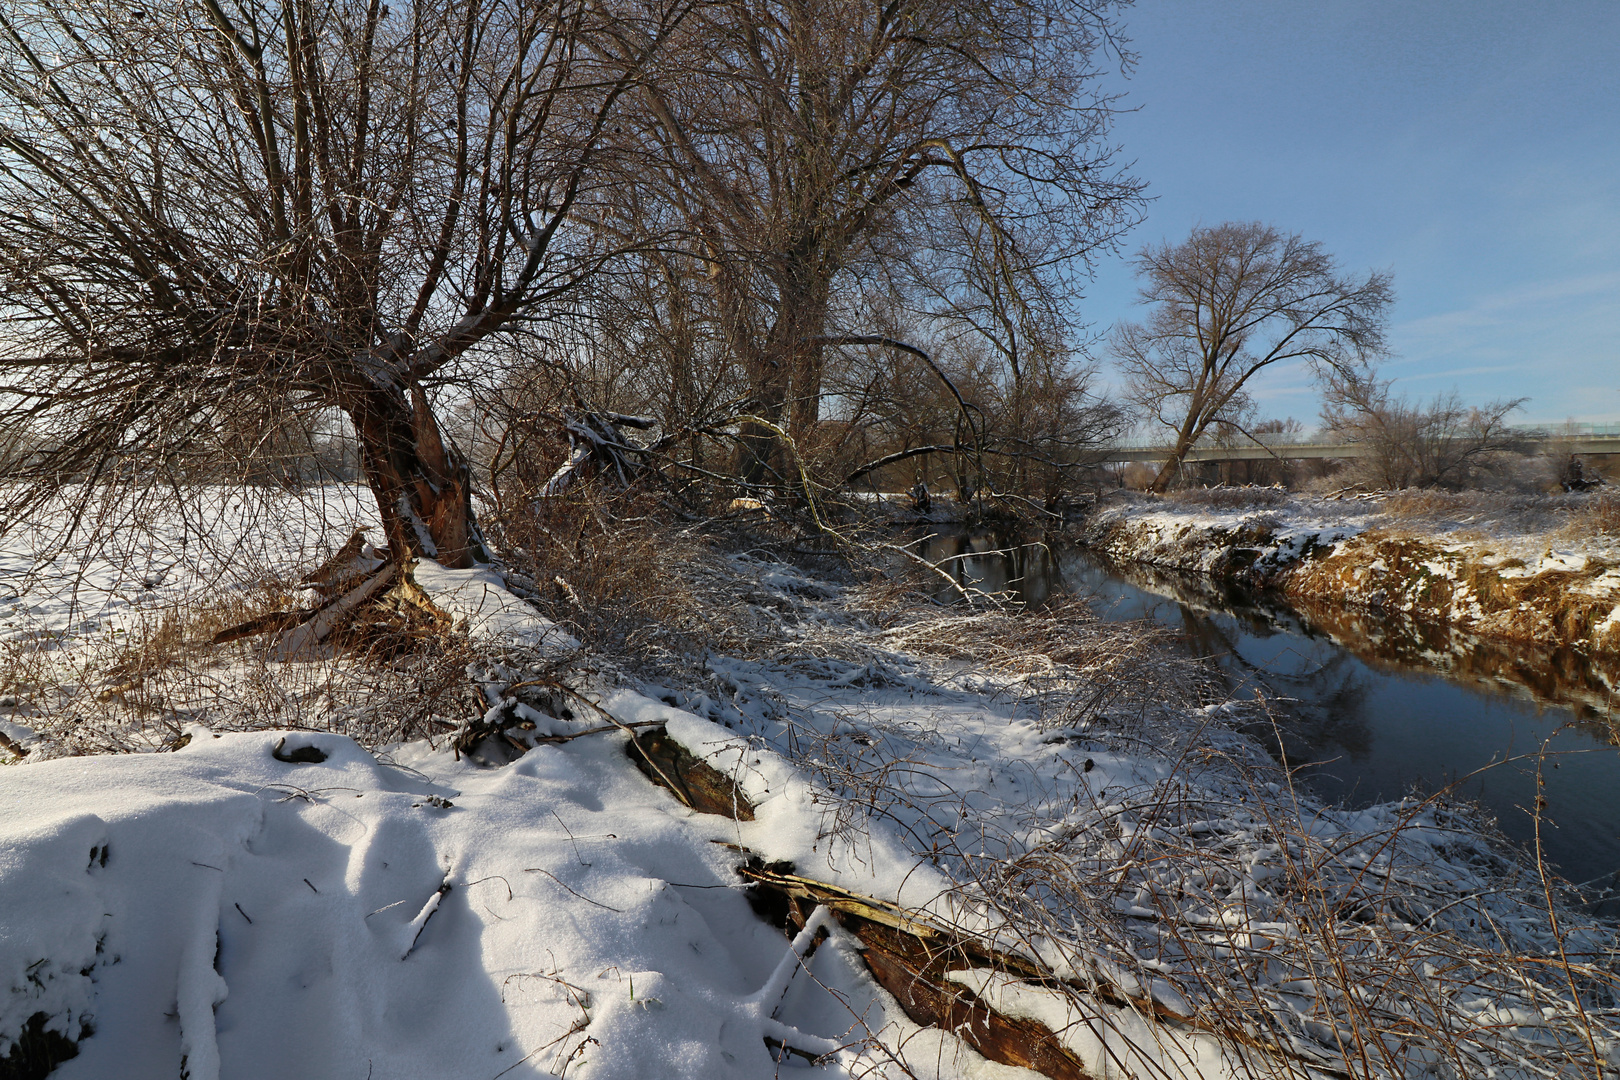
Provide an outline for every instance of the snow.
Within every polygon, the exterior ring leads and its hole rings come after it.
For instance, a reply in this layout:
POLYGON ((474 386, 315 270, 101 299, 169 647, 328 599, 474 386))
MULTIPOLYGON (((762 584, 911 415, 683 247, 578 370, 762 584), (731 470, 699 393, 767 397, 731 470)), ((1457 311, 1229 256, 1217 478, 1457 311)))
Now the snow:
MULTIPOLYGON (((1088 525, 1088 532, 1101 535, 1111 523, 1130 522, 1132 557, 1172 563, 1186 569, 1209 569, 1208 565, 1192 565, 1189 559, 1214 558, 1200 538, 1257 532, 1265 534, 1260 565, 1278 569, 1312 545, 1338 548, 1347 539, 1372 531, 1423 536, 1438 548, 1499 570, 1502 576, 1530 577, 1548 571, 1582 573, 1601 565, 1620 563, 1620 536, 1590 531, 1575 537, 1566 521, 1583 508, 1589 496, 1494 496, 1482 493, 1454 497, 1468 513, 1446 513, 1444 505, 1428 513, 1396 512, 1388 507, 1406 493, 1387 493, 1351 500, 1294 494, 1280 496, 1275 489, 1255 489, 1252 504, 1244 505, 1245 489, 1219 489, 1160 499, 1120 493, 1088 525), (1178 544, 1186 545, 1193 554, 1178 550, 1178 544)), ((1385 570, 1380 559, 1371 569, 1385 570)))
MULTIPOLYGON (((52 1076, 255 1080, 291 1077, 761 1078, 789 1074, 1006 1080, 1031 1073, 985 1061, 951 1033, 916 1027, 868 974, 853 938, 819 913, 830 938, 814 947, 814 928, 791 939, 756 915, 735 871, 748 852, 853 892, 906 906, 1083 984, 1098 980, 1179 1013, 1202 1007, 1204 963, 1248 964, 1265 1027, 1297 1058, 1289 1063, 1123 1009, 977 969, 950 976, 1006 1012, 1047 1022, 1097 1075, 1241 1076, 1286 1073, 1335 1045, 1335 986, 1305 952, 1293 867, 1337 859, 1312 886, 1330 908, 1373 902, 1363 880, 1414 882, 1412 917, 1488 952, 1498 931, 1521 956, 1550 953, 1548 931, 1488 867, 1501 867, 1454 817, 1417 804, 1343 812, 1299 801, 1236 726, 1247 717, 1230 701, 1195 710, 1157 701, 1062 712, 1060 692, 1103 680, 1101 671, 1001 670, 905 651, 939 635, 972 629, 978 616, 932 614, 874 629, 853 613, 860 595, 757 554, 723 559, 777 635, 743 655, 706 654, 682 677, 631 676, 599 657, 572 672, 575 709, 520 700, 514 687, 576 655, 580 646, 486 570, 453 571, 424 560, 413 576, 483 659, 468 668, 491 704, 534 724, 521 757, 457 756, 445 741, 362 745, 330 730, 223 730, 204 703, 172 752, 27 759, 0 769, 0 1044, 3 1051, 36 1013, 80 1047, 52 1076), (640 774, 610 718, 622 724, 655 723, 736 783, 756 809, 753 822, 693 812, 640 774), (769 1041, 826 1056, 825 1065, 777 1060, 769 1041), (1469 917, 1488 914, 1499 930, 1467 930, 1469 917)), ((79 576, 77 598, 46 573, 19 586, 11 640, 68 654, 94 645, 84 618, 137 632, 154 603, 128 590, 125 569, 8 542, 9 562, 79 576)), ((1469 968, 1463 1008, 1512 1032, 1568 1021, 1545 983, 1522 991, 1469 968)), ((349 535, 361 512, 308 520, 259 566, 349 535)), ((1564 946, 1591 955, 1613 949, 1612 932, 1575 920, 1564 927, 1564 946)), ((163 584, 165 604, 228 579, 210 564, 210 580, 163 584)), ((28 748, 41 745, 12 704, 5 731, 28 748)), ((1358 922, 1346 963, 1380 958, 1358 922)), ((1598 1025, 1602 1054, 1619 1061, 1607 1018, 1598 1025)), ((1397 1064, 1431 1052, 1416 1040, 1397 1064)), ((151 546, 174 555, 175 530, 151 546)))
MULTIPOLYGON (((771 859, 807 859, 826 849, 814 792, 777 754, 714 723, 619 686, 601 700, 622 721, 665 720, 676 737, 736 773, 759 810, 754 823, 695 814, 646 781, 627 759, 619 732, 536 746, 512 765, 492 769, 423 743, 390 746, 377 757, 343 735, 292 731, 214 732, 197 725, 177 752, 40 760, 0 770, 0 976, 12 991, 0 999, 0 1052, 36 1013, 80 1048, 54 1077, 345 1077, 644 1076, 761 1077, 778 1069, 765 1036, 858 1064, 882 1038, 913 1047, 916 1075, 999 1076, 1017 1072, 984 1062, 944 1033, 917 1030, 871 980, 849 941, 839 938, 802 963, 786 938, 752 912, 735 872, 738 844, 771 859), (326 760, 289 764, 271 752, 315 746, 326 760)), ((19 585, 8 628, 15 642, 45 642, 55 652, 93 651, 110 627, 134 633, 191 590, 229 588, 270 564, 290 573, 308 567, 318 534, 347 536, 356 518, 340 514, 307 523, 237 576, 210 562, 159 590, 130 588, 131 574, 171 557, 183 569, 179 525, 156 538, 133 571, 111 559, 49 551, 47 528, 8 536, 5 580, 19 585)), ((579 644, 513 594, 492 569, 453 571, 425 559, 412 576, 473 642, 545 659, 576 651, 579 644)), ((941 882, 903 871, 914 859, 882 832, 850 865, 870 870, 874 852, 892 872, 862 886, 929 900, 941 882)), ((525 704, 516 715, 540 719, 535 735, 573 734, 595 724, 544 716, 525 704)), ((4 730, 27 749, 40 745, 26 724, 6 719, 4 730)), ((782 568, 768 587, 822 589, 782 568)), ((218 536, 251 520, 227 512, 213 520, 218 536)))
POLYGON ((1086 532, 1098 539, 1114 524, 1129 521, 1129 536, 1113 545, 1128 544, 1130 551, 1118 550, 1114 553, 1202 572, 1214 571, 1230 545, 1255 551, 1254 569, 1259 572, 1284 568, 1315 548, 1330 548, 1366 530, 1373 516, 1369 513, 1342 512, 1324 520, 1323 515, 1298 512, 1293 505, 1219 509, 1198 505, 1165 507, 1144 500, 1110 508, 1095 517, 1086 532))
POLYGON ((213 735, 198 729, 190 745, 173 754, 54 761, 6 771, 0 972, 21 987, 31 964, 43 990, 8 997, 0 1038, 14 1037, 26 1015, 42 1009, 76 1038, 79 1018, 91 1014, 96 1032, 56 1076, 174 1077, 183 1055, 191 1077, 383 1076, 490 1077, 535 1051, 512 1075, 547 1075, 572 1056, 575 1076, 762 1076, 774 1068, 763 1035, 808 1026, 813 1049, 839 1047, 876 996, 847 963, 820 962, 815 971, 851 996, 845 1016, 824 1006, 794 1013, 805 987, 783 999, 798 962, 783 966, 788 942, 752 914, 735 884, 735 854, 709 841, 743 838, 769 852, 773 827, 692 814, 627 766, 618 738, 539 747, 505 769, 487 771, 415 745, 388 766, 341 736, 303 736, 330 756, 319 764, 284 764, 270 755, 281 733, 213 735), (107 865, 89 865, 91 849, 108 849, 107 865), (424 801, 432 794, 453 803, 443 810, 424 801))
POLYGON ((1378 612, 1396 611, 1483 635, 1598 651, 1616 648, 1602 613, 1620 599, 1620 538, 1590 523, 1592 496, 1512 496, 1477 492, 1467 496, 1391 493, 1351 500, 1284 494, 1275 489, 1213 489, 1159 499, 1121 493, 1086 526, 1086 542, 1113 557, 1281 588, 1293 597, 1341 602, 1378 612), (1527 603, 1511 603, 1513 594, 1526 589, 1527 603))
POLYGON ((579 650, 579 642, 570 634, 535 612, 532 607, 510 591, 499 573, 489 568, 458 570, 448 568, 430 559, 422 559, 415 565, 411 577, 472 641, 495 641, 532 647, 550 655, 559 655, 579 650))
POLYGON ((359 526, 379 535, 369 490, 356 485, 330 485, 293 498, 282 492, 221 486, 200 488, 179 508, 113 507, 87 520, 79 533, 64 540, 60 526, 73 492, 32 520, 11 523, 0 541, 0 642, 49 639, 61 642, 136 632, 155 615, 201 593, 238 591, 276 575, 301 573, 330 555, 359 526))
POLYGON ((1019 981, 1005 974, 983 968, 951 972, 948 979, 973 990, 996 1010, 1009 1017, 1036 1020, 1058 1034, 1065 1046, 1074 1051, 1089 1075, 1103 1079, 1149 1077, 1183 1080, 1236 1080, 1254 1075, 1241 1056, 1213 1036, 1172 1030, 1153 1023, 1129 1008, 1104 1006, 1083 1009, 1076 999, 1019 981))

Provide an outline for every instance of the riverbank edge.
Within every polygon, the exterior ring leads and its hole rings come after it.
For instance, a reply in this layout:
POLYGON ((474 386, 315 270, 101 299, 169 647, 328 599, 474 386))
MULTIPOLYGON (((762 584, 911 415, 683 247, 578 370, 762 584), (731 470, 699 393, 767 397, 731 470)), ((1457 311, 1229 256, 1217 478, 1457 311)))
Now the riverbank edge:
POLYGON ((1591 656, 1620 658, 1620 567, 1600 554, 1580 550, 1580 543, 1548 546, 1535 563, 1491 538, 1465 539, 1380 523, 1368 516, 1337 521, 1313 520, 1288 504, 1213 514, 1197 509, 1138 502, 1099 508, 1078 530, 1077 541, 1110 559, 1196 573, 1243 586, 1272 590, 1291 600, 1339 604, 1375 615, 1396 612, 1420 621, 1444 624, 1482 637, 1570 648, 1591 656))

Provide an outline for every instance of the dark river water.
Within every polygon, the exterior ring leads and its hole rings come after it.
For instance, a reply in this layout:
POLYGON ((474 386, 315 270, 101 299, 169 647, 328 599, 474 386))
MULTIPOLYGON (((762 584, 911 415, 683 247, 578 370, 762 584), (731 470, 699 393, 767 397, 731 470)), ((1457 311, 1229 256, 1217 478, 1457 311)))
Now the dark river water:
POLYGON ((1031 545, 1003 547, 988 535, 944 535, 928 540, 925 555, 985 591, 1007 590, 1036 605, 1060 590, 1085 596, 1103 619, 1150 621, 1172 629, 1187 649, 1215 665, 1233 698, 1263 694, 1280 716, 1283 735, 1272 751, 1299 765, 1309 787, 1326 800, 1357 806, 1447 787, 1487 810, 1510 841, 1528 852, 1533 844, 1538 763, 1543 783, 1541 840, 1544 859, 1610 916, 1620 910, 1620 751, 1615 740, 1620 670, 1601 670, 1573 652, 1498 643, 1395 617, 1378 617, 1332 605, 1292 608, 1276 597, 1220 586, 1204 577, 1106 565, 1082 549, 1031 545))

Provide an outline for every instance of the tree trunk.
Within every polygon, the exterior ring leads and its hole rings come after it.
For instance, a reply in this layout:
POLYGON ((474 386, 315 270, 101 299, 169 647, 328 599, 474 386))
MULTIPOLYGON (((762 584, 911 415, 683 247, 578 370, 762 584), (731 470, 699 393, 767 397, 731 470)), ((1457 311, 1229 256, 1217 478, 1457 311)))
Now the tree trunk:
POLYGON ((799 457, 806 451, 818 420, 821 377, 821 348, 802 339, 818 336, 821 321, 801 318, 800 312, 790 311, 780 315, 761 353, 751 388, 762 417, 786 432, 792 447, 786 446, 778 432, 758 425, 746 425, 744 432, 745 463, 744 478, 753 483, 762 482, 768 473, 791 488, 796 486, 800 467, 808 464, 799 457), (814 328, 800 335, 799 330, 808 327, 814 328))
POLYGON ((1202 433, 1202 425, 1195 430, 1190 422, 1178 434, 1176 443, 1171 455, 1166 461, 1150 487, 1150 491, 1161 495, 1167 490, 1175 478, 1186 455, 1202 433))
POLYGON ((813 255, 794 264, 783 282, 778 315, 772 336, 773 352, 777 353, 787 374, 788 410, 788 431, 793 440, 802 447, 806 446, 819 421, 819 407, 822 387, 824 350, 821 341, 826 329, 830 273, 820 265, 824 260, 813 255))
MULTIPOLYGON (((759 336, 747 314, 750 300, 724 267, 716 265, 711 273, 721 305, 726 332, 747 376, 753 411, 762 419, 787 431, 796 444, 812 433, 818 421, 822 379, 822 338, 827 316, 830 276, 823 266, 828 260, 812 245, 808 251, 797 249, 782 256, 771 276, 777 293, 770 330, 759 336)), ((784 447, 777 433, 760 424, 744 423, 740 439, 737 472, 746 482, 757 484, 796 476, 797 467, 783 460, 784 447)))
POLYGON ((419 386, 408 390, 374 387, 345 400, 343 407, 354 425, 366 478, 375 498, 391 557, 397 562, 409 557, 430 557, 451 568, 467 568, 478 558, 488 559, 472 509, 470 469, 452 444, 445 439, 419 386))
MULTIPOLYGON (((762 347, 749 359, 750 386, 763 418, 786 429, 797 450, 806 448, 818 422, 822 379, 822 338, 826 323, 828 282, 808 261, 796 260, 778 282, 778 299, 774 321, 762 347)), ((796 477, 798 464, 781 461, 783 450, 778 435, 754 424, 744 435, 744 478, 758 483, 771 468, 782 477, 796 477)))

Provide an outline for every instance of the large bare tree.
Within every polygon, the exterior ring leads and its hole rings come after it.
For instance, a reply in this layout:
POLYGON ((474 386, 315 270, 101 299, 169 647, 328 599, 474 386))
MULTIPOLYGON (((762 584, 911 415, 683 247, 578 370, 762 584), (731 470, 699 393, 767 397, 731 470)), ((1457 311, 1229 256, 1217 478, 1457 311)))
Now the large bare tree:
POLYGON ((1196 228, 1185 242, 1144 247, 1137 258, 1141 302, 1154 306, 1147 322, 1118 325, 1111 343, 1132 400, 1173 433, 1170 453, 1151 487, 1163 492, 1177 475, 1182 459, 1211 425, 1219 421, 1235 422, 1247 402, 1246 389, 1254 375, 1280 362, 1303 361, 1328 370, 1355 371, 1383 352, 1386 311, 1392 299, 1391 276, 1374 271, 1361 278, 1341 274, 1321 245, 1255 221, 1196 228))
MULTIPOLYGON (((769 424, 745 439, 744 473, 755 480, 767 474, 781 429, 802 445, 820 420, 827 346, 871 331, 858 316, 862 286, 888 294, 907 287, 884 272, 902 273, 939 224, 971 223, 973 253, 1004 279, 1006 292, 1039 290, 1036 277, 1075 263, 1114 239, 1138 217, 1140 185, 1114 167, 1106 137, 1113 104, 1098 88, 1099 64, 1114 50, 1114 4, 1089 5, 1063 0, 723 0, 696 11, 672 38, 635 94, 633 139, 650 152, 640 187, 625 193, 616 227, 634 234, 651 208, 683 224, 684 281, 702 286, 696 299, 744 373, 751 411, 769 424)), ((646 48, 643 36, 621 34, 621 56, 646 48)))
POLYGON ((479 549, 467 464, 436 420, 430 402, 434 386, 487 362, 480 345, 535 318, 599 264, 601 234, 570 227, 612 177, 608 119, 644 61, 682 16, 679 5, 615 12, 614 26, 635 28, 638 45, 608 54, 587 44, 604 18, 585 0, 192 0, 152 7, 112 0, 23 0, 0 9, 0 303, 8 327, 0 346, 0 423, 29 431, 28 452, 4 463, 32 497, 62 481, 185 479, 190 460, 218 452, 225 430, 251 452, 257 436, 307 416, 342 414, 352 428, 394 559, 423 554, 464 566, 479 549))

